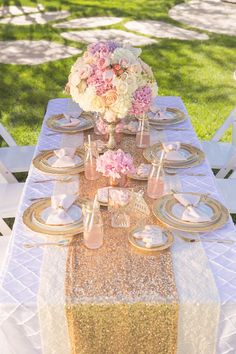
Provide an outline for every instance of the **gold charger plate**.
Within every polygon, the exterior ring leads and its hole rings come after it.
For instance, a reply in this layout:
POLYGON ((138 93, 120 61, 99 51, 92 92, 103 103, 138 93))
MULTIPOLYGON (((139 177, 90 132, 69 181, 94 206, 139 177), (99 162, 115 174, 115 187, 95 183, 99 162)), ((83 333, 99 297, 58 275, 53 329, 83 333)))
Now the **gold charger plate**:
MULTIPOLYGON (((203 151, 194 146, 185 143, 181 143, 180 148, 189 154, 189 157, 184 160, 164 160, 164 165, 165 167, 174 168, 184 168, 191 167, 195 166, 199 164, 205 159, 205 155, 203 151)), ((143 155, 146 160, 150 162, 152 162, 158 158, 158 154, 162 149, 162 145, 161 143, 157 143, 147 148, 143 151, 143 155)))
POLYGON ((150 248, 148 248, 144 246, 144 242, 142 240, 138 239, 133 236, 133 232, 136 231, 141 230, 141 228, 135 228, 130 232, 128 236, 128 240, 132 246, 141 251, 146 253, 150 253, 164 250, 168 248, 173 244, 174 238, 172 233, 168 230, 163 229, 163 232, 166 238, 166 242, 162 245, 150 248))
POLYGON ((176 108, 169 108, 167 107, 166 109, 167 115, 171 118, 167 119, 154 119, 149 117, 149 122, 151 125, 166 126, 180 123, 186 120, 187 118, 186 114, 180 110, 176 108))
POLYGON ((84 169, 84 154, 83 150, 79 149, 77 149, 75 153, 76 155, 80 157, 81 161, 80 163, 74 166, 62 167, 55 167, 51 165, 48 161, 48 160, 54 156, 54 150, 50 150, 44 151, 40 153, 33 159, 33 163, 34 167, 43 172, 48 174, 59 175, 59 176, 64 175, 74 175, 79 173, 83 171, 84 169))
MULTIPOLYGON (((75 223, 70 224, 61 226, 57 225, 50 226, 44 225, 40 225, 40 223, 35 223, 34 218, 35 213, 36 213, 40 210, 46 209, 50 206, 51 200, 50 198, 46 198, 39 200, 30 205, 24 212, 22 218, 25 225, 31 230, 35 232, 45 234, 45 235, 56 236, 71 237, 75 235, 79 234, 83 232, 83 223, 81 220, 75 223)), ((76 202, 79 206, 80 205, 79 201, 76 202)))
POLYGON ((62 114, 53 115, 47 119, 46 124, 48 128, 54 131, 64 133, 70 134, 74 134, 78 133, 82 131, 88 130, 94 127, 94 124, 92 120, 93 116, 92 113, 88 112, 82 112, 78 119, 81 118, 85 119, 85 120, 84 124, 79 125, 76 127, 64 127, 59 125, 58 122, 60 120, 65 116, 62 114))
MULTIPOLYGON (((201 195, 203 197, 202 201, 212 210, 214 216, 211 221, 207 222, 199 222, 197 223, 184 221, 176 217, 173 213, 172 209, 175 204, 179 204, 179 202, 174 198, 173 194, 167 194, 157 200, 156 201, 153 206, 153 213, 158 220, 166 226, 182 231, 189 232, 203 232, 212 231, 221 227, 225 225, 229 217, 229 213, 226 207, 216 200, 212 198, 207 195, 201 195)), ((199 193, 187 192, 189 193, 182 193, 185 194, 200 195, 199 193)))

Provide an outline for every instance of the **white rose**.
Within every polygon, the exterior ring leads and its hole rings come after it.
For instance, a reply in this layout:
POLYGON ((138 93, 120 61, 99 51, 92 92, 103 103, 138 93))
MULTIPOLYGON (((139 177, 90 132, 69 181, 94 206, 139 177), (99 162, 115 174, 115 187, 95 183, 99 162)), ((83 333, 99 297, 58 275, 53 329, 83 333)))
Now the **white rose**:
POLYGON ((94 87, 88 87, 83 94, 78 95, 79 99, 79 102, 78 102, 83 110, 86 111, 95 111, 93 104, 93 101, 96 95, 96 92, 94 87))
POLYGON ((123 95, 119 96, 116 102, 110 108, 117 116, 119 118, 124 118, 127 114, 130 108, 131 104, 131 100, 129 95, 123 95))
POLYGON ((128 88, 128 84, 127 82, 123 80, 118 77, 115 76, 113 79, 112 84, 113 82, 113 84, 116 88, 117 92, 119 95, 122 94, 126 94, 128 92, 129 86, 128 88))
POLYGON ((136 63, 137 62, 137 58, 136 57, 132 52, 125 48, 116 48, 112 55, 111 60, 112 64, 118 64, 122 61, 124 60, 126 62, 126 66, 128 66, 136 63))

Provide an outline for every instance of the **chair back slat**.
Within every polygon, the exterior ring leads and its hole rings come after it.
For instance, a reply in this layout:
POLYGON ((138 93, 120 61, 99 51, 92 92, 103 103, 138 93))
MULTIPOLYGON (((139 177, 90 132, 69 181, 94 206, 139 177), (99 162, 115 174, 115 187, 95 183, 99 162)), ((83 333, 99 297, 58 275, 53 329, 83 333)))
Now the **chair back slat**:
POLYGON ((0 122, 0 135, 3 139, 8 145, 9 146, 17 146, 16 142, 15 141, 8 131, 4 128, 4 127, 0 122))
POLYGON ((228 117, 221 126, 215 133, 212 138, 211 141, 219 141, 227 130, 229 129, 232 124, 233 129, 232 134, 232 144, 235 145, 236 145, 236 108, 233 109, 235 110, 232 110, 228 117))
POLYGON ((14 183, 18 182, 14 175, 8 170, 4 164, 0 161, 0 178, 1 182, 6 183, 14 183))
POLYGON ((230 171, 233 170, 233 172, 236 168, 236 148, 234 147, 232 147, 233 151, 232 157, 229 160, 218 172, 216 175, 217 178, 225 178, 230 171))

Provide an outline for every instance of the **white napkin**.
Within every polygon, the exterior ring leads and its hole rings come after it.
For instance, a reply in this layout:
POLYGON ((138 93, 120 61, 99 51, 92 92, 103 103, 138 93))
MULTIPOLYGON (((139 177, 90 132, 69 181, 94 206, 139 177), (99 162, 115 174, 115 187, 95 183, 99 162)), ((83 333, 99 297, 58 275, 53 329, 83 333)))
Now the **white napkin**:
POLYGON ((65 114, 64 112, 65 121, 61 122, 60 123, 61 126, 68 127, 75 127, 81 124, 81 120, 79 119, 79 115, 73 114, 74 115, 65 114))
POLYGON ((46 220, 46 224, 57 225, 62 225, 69 224, 75 221, 70 216, 67 212, 69 209, 73 204, 76 199, 76 196, 74 195, 59 194, 51 197, 51 212, 47 218, 46 220))
POLYGON ((199 209, 198 205, 200 201, 201 197, 197 195, 185 194, 179 193, 175 193, 174 196, 177 201, 185 207, 185 208, 181 217, 181 219, 185 221, 196 222, 203 222, 210 221, 211 219, 206 213, 199 209))
POLYGON ((151 167, 151 164, 145 164, 143 163, 139 165, 137 169, 137 175, 142 176, 140 177, 145 177, 149 175, 151 167))
POLYGON ((155 105, 151 105, 150 110, 152 114, 151 114, 150 118, 152 119, 156 119, 156 120, 160 119, 162 120, 169 119, 169 117, 166 113, 166 107, 160 107, 155 105))
POLYGON ((76 149, 75 148, 71 148, 65 147, 67 148, 62 148, 58 150, 54 150, 54 153, 58 159, 51 165, 54 167, 66 167, 75 166, 76 163, 75 162, 74 157, 76 149))
POLYGON ((162 230, 155 226, 150 225, 146 225, 142 230, 134 232, 133 235, 135 238, 140 239, 145 243, 145 247, 149 248, 156 247, 161 245, 165 243, 163 236, 162 230))
POLYGON ((162 143, 163 148, 166 154, 165 155, 165 159, 168 160, 177 160, 181 161, 182 160, 186 160, 186 158, 180 150, 181 143, 179 142, 173 142, 171 143, 162 143))

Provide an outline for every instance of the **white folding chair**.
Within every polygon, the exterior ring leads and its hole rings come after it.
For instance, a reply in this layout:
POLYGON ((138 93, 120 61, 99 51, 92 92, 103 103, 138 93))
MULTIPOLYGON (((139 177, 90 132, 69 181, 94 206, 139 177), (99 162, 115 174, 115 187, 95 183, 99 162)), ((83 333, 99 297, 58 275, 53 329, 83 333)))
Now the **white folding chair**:
POLYGON ((24 183, 19 183, 11 172, 6 168, 0 160, 0 177, 1 175, 0 182, 0 233, 3 234, 8 235, 11 233, 11 229, 4 220, 6 218, 11 218, 16 216, 17 211, 24 185, 24 183))
POLYGON ((0 135, 6 143, 9 146, 5 147, 1 147, 0 150, 0 160, 6 167, 9 171, 13 173, 20 172, 26 172, 29 170, 33 156, 35 148, 34 146, 18 146, 15 141, 12 137, 3 126, 0 122, 0 135))
POLYGON ((236 152, 236 107, 230 114, 223 124, 216 132, 210 141, 202 141, 203 149, 210 164, 211 168, 216 169, 221 169, 231 158, 236 152), (232 143, 227 143, 219 141, 225 133, 232 126, 232 143))
POLYGON ((218 188, 221 193, 223 198, 225 201, 225 205, 232 214, 236 214, 236 153, 235 153, 224 166, 220 169, 216 175, 216 183, 218 188), (229 178, 226 178, 227 176, 231 171, 229 178))

